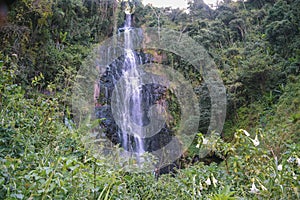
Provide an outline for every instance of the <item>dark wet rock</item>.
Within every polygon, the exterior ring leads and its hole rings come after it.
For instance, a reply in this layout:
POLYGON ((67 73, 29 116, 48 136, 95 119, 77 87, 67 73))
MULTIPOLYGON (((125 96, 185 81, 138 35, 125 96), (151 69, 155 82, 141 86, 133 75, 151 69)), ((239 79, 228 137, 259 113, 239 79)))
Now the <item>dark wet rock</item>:
MULTIPOLYGON (((120 58, 114 61, 111 65, 107 67, 105 73, 101 75, 99 83, 100 87, 100 107, 95 107, 95 114, 98 119, 102 119, 100 125, 102 132, 115 144, 119 144, 122 146, 122 139, 123 134, 127 134, 119 128, 114 119, 111 106, 112 94, 118 82, 123 75, 122 69, 124 61, 124 56, 121 56, 120 58)), ((151 122, 148 114, 151 107, 156 104, 162 99, 166 100, 166 93, 170 92, 165 86, 155 83, 145 84, 141 87, 142 108, 142 112, 141 114, 142 122, 141 126, 146 126, 151 122)), ((174 138, 174 124, 165 123, 157 133, 153 136, 144 138, 143 141, 145 150, 152 153, 162 148, 171 142, 172 138, 174 138)), ((204 84, 194 88, 194 90, 199 99, 200 115, 199 128, 199 132, 206 134, 210 122, 211 106, 209 91, 206 85, 204 84)), ((175 172, 175 168, 179 165, 171 163, 170 166, 158 166, 158 174, 162 174, 170 172, 175 172)), ((151 58, 145 54, 137 52, 138 62, 139 65, 151 61, 151 58)), ((130 150, 134 150, 136 149, 133 135, 127 135, 128 141, 131 145, 130 150)), ((132 122, 138 123, 133 117, 132 122)), ((180 118, 180 114, 176 117, 180 118)), ((168 108, 165 109, 169 111, 168 108)), ((132 105, 131 101, 130 105, 132 105)), ((130 115, 132 117, 131 112, 130 115)))

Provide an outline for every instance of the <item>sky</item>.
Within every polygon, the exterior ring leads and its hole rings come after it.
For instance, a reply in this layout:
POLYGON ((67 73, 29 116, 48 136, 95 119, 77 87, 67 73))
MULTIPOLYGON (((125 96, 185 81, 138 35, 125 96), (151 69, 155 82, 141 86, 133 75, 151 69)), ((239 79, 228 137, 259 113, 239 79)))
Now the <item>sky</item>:
MULTIPOLYGON (((149 3, 156 7, 167 7, 171 6, 173 8, 186 8, 188 0, 142 0, 142 1, 145 5, 149 3)), ((207 4, 216 4, 214 3, 218 0, 205 0, 203 1, 207 4)))

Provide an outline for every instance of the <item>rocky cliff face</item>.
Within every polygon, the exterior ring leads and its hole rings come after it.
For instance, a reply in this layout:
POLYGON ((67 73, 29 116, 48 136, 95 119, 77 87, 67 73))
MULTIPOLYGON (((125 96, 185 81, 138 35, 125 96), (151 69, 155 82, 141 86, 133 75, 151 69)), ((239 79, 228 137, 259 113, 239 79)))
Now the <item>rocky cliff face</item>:
MULTIPOLYGON (((121 144, 122 142, 120 138, 121 134, 126 134, 118 126, 113 117, 111 103, 112 94, 119 79, 123 76, 121 67, 123 67, 124 57, 121 57, 109 66, 106 71, 100 79, 99 85, 100 87, 99 102, 99 106, 95 107, 96 117, 100 119, 103 119, 100 125, 107 137, 115 144, 121 144)), ((139 126, 146 126, 151 122, 148 115, 150 107, 161 102, 166 100, 165 97, 167 92, 167 88, 159 84, 151 83, 153 84, 146 84, 142 86, 141 94, 142 96, 142 124, 139 126)), ((173 132, 169 126, 165 123, 162 128, 160 132, 153 136, 148 138, 143 139, 145 146, 145 151, 151 152, 161 148, 162 147, 167 144, 171 137, 173 132)), ((142 53, 138 53, 139 60, 139 64, 150 62, 152 58, 142 53)), ((132 135, 128 135, 129 140, 132 145, 134 151, 134 139, 132 135)))
MULTIPOLYGON (((153 83, 143 85, 141 94, 142 96, 142 111, 143 109, 142 118, 142 126, 146 126, 150 123, 150 119, 148 115, 150 107, 156 104, 163 106, 168 116, 166 121, 159 131, 155 135, 143 139, 146 152, 153 152, 163 147, 170 142, 175 133, 177 123, 180 118, 180 111, 178 103, 174 97, 166 87, 159 84, 153 83)), ((113 116, 111 102, 112 94, 116 85, 122 76, 122 69, 124 61, 124 57, 121 57, 116 60, 109 66, 108 66, 106 71, 100 78, 99 84, 100 90, 99 97, 99 101, 95 109, 95 114, 98 119, 102 119, 100 126, 104 134, 115 144, 119 144, 122 146, 121 134, 126 134, 118 126, 113 116)), ((210 98, 208 89, 205 84, 194 88, 195 92, 199 97, 200 114, 199 131, 205 134, 209 125, 210 119, 210 98)), ((137 56, 140 58, 137 64, 141 65, 155 61, 155 55, 151 55, 141 52, 137 52, 137 56)), ((128 140, 132 143, 131 150, 135 150, 134 138, 132 135, 128 135, 128 140)))

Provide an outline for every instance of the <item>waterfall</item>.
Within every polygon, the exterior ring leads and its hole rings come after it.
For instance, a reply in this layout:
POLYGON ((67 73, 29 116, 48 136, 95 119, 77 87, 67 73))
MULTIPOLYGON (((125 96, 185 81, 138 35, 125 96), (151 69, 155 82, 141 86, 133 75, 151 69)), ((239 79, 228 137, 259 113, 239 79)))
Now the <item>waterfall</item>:
MULTIPOLYGON (((126 13, 126 18, 123 27, 119 28, 118 41, 117 48, 120 52, 119 56, 106 66, 106 70, 99 78, 99 87, 94 98, 100 96, 98 105, 95 110, 97 119, 101 119, 100 126, 104 134, 112 143, 121 147, 120 156, 121 160, 117 160, 125 166, 136 167, 144 169, 153 167, 152 162, 163 162, 167 159, 162 158, 165 154, 161 153, 166 145, 173 141, 174 131, 170 129, 169 125, 166 123, 167 105, 166 101, 168 81, 164 80, 166 78, 148 72, 152 58, 143 52, 136 49, 137 45, 143 41, 143 32, 137 31, 132 26, 132 13, 126 13)), ((181 145, 177 142, 175 146, 177 148, 181 145)), ((106 144, 102 146, 106 147, 106 144)))
POLYGON ((142 138, 143 115, 143 111, 142 104, 143 106, 142 89, 142 83, 139 77, 138 64, 138 57, 134 51, 132 43, 131 26, 132 18, 132 14, 126 14, 125 26, 122 28, 124 31, 124 41, 125 55, 124 64, 122 70, 124 84, 121 91, 117 91, 119 97, 124 101, 124 105, 119 109, 122 114, 121 119, 122 124, 121 126, 122 132, 119 136, 122 142, 122 147, 128 151, 137 153, 137 155, 142 155, 145 151, 144 146, 142 138), (129 107, 127 103, 125 102, 129 102, 129 107), (133 136, 133 141, 131 136, 133 136), (131 124, 135 124, 134 126, 131 124))

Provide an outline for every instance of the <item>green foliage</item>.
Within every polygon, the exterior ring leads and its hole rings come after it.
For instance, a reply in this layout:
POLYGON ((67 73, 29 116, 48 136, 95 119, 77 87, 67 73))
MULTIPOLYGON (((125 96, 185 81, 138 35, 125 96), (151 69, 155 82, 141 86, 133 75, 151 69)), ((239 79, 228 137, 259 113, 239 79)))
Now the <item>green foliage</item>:
POLYGON ((274 50, 274 51, 279 53, 285 57, 287 57, 291 55, 295 55, 295 51, 299 48, 299 39, 300 35, 299 28, 300 23, 299 16, 299 12, 295 8, 299 6, 300 2, 297 0, 291 1, 289 2, 280 0, 275 3, 273 7, 269 10, 269 14, 266 19, 265 29, 267 37, 267 39, 270 43, 274 50), (289 47, 287 46, 292 45, 289 47))
POLYGON ((233 200, 237 199, 237 198, 233 196, 235 192, 230 191, 230 188, 227 186, 226 186, 221 190, 219 190, 219 193, 212 195, 211 194, 211 199, 214 200, 233 200))
MULTIPOLYGON (((84 59, 89 55, 91 46, 115 34, 123 22, 125 12, 120 12, 122 6, 115 1, 82 1, 78 0, 48 1, 18 0, 10 7, 9 22, 0 28, 0 179, 0 199, 216 199, 300 199, 299 183, 300 179, 300 128, 299 29, 299 0, 283 1, 258 1, 236 2, 226 1, 213 10, 209 8, 201 1, 191 1, 189 14, 178 9, 146 7, 137 0, 133 2, 135 6, 135 26, 165 27, 187 33, 208 50, 218 66, 228 92, 228 117, 222 138, 215 133, 208 136, 199 134, 190 151, 201 157, 205 155, 216 156, 224 161, 218 164, 184 163, 185 169, 178 170, 174 176, 167 174, 161 176, 157 181, 151 173, 128 173, 117 163, 113 166, 109 165, 115 156, 100 157, 85 148, 86 144, 82 138, 86 133, 87 129, 76 129, 74 124, 70 130, 63 122, 65 117, 69 118, 73 112, 69 109, 71 89, 75 76, 84 59)), ((177 56, 167 52, 162 52, 167 54, 169 64, 184 75, 198 92, 202 82, 201 75, 191 66, 177 56)), ((175 96, 170 94, 168 98, 174 111, 179 111, 175 96)), ((179 113, 172 113, 174 124, 179 121, 179 113)))
MULTIPOLYGON (((292 140, 295 142, 299 141, 299 121, 297 116, 299 115, 299 103, 298 98, 300 94, 298 88, 300 87, 299 78, 300 77, 290 76, 290 82, 285 86, 282 85, 266 94, 260 100, 248 105, 246 105, 238 109, 236 115, 232 120, 228 120, 225 125, 225 132, 228 133, 233 132, 237 127, 242 127, 248 130, 254 130, 257 128, 262 128, 266 130, 271 130, 278 134, 278 137, 283 138, 286 140, 292 140)), ((283 145, 281 140, 277 141, 275 139, 269 143, 279 144, 277 146, 278 149, 283 145)))

